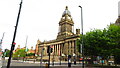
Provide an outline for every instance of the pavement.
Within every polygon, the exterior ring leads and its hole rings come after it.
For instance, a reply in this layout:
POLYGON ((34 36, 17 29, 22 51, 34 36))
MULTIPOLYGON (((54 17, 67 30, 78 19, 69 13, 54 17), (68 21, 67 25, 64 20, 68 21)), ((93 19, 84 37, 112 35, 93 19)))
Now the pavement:
MULTIPOLYGON (((12 60, 10 67, 11 68, 48 68, 46 64, 46 63, 43 62, 41 66, 40 67, 40 62, 26 61, 23 62, 22 60, 12 60)), ((51 64, 49 68, 82 68, 82 63, 81 65, 78 61, 76 65, 72 64, 71 63, 71 67, 68 67, 68 62, 62 62, 61 66, 60 63, 61 62, 54 62, 54 66, 52 65, 52 61, 51 64)), ((7 62, 8 61, 4 61, 4 66, 1 68, 6 68, 7 62)), ((97 67, 83 67, 86 68, 99 68, 97 67)))
POLYGON ((2 57, 0 55, 0 68, 2 67, 2 57))
MULTIPOLYGON (((46 66, 47 62, 42 62, 42 63, 41 65, 39 61, 33 62, 35 61, 24 61, 24 62, 21 60, 12 60, 10 66, 10 68, 48 68, 47 64, 46 66)), ((84 67, 82 67, 82 63, 78 62, 77 61, 75 66, 73 62, 71 65, 71 67, 68 67, 68 62, 67 61, 65 62, 66 61, 61 61, 61 65, 60 66, 60 62, 54 62, 54 64, 53 66, 53 62, 49 62, 51 63, 49 68, 82 68, 84 67)), ((5 61, 2 61, 2 68, 6 68, 7 64, 7 60, 3 60, 5 61)), ((95 68, 99 68, 101 67, 96 67, 88 66, 84 65, 86 66, 84 68, 95 68)), ((107 68, 113 68, 115 67, 104 67, 107 68)), ((115 68, 119 68, 120 66, 116 67, 115 68)), ((1 67, 0 66, 0 68, 1 68, 1 67)))
MULTIPOLYGON (((48 67, 43 66, 39 67, 41 66, 12 66, 9 68, 48 68, 48 67)), ((64 66, 50 66, 49 68, 82 68, 81 66, 70 66, 72 67, 64 66)), ((97 67, 83 67, 86 68, 99 68, 97 67)), ((4 65, 2 68, 6 68, 4 65)))

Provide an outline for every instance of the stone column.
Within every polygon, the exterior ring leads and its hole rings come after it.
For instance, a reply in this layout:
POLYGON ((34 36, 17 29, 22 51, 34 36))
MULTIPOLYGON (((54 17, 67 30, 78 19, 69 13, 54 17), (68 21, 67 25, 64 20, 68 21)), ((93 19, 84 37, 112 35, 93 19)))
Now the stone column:
POLYGON ((59 44, 58 47, 58 54, 60 57, 60 48, 61 44, 59 44))
POLYGON ((77 56, 77 49, 76 40, 74 40, 74 52, 77 56))
POLYGON ((53 55, 56 55, 56 44, 53 46, 55 46, 54 49, 55 47, 54 51, 55 49, 55 54, 53 55))
POLYGON ((72 42, 72 54, 76 52, 73 51, 75 50, 74 39, 72 42))
POLYGON ((62 43, 61 48, 61 52, 63 55, 64 43, 62 43))
POLYGON ((72 41, 70 41, 70 54, 72 57, 72 41))
POLYGON ((71 41, 69 41, 69 55, 71 55, 71 41))
POLYGON ((66 55, 68 55, 68 42, 65 42, 64 45, 63 53, 66 55))
POLYGON ((59 44, 57 44, 57 57, 58 55, 58 48, 59 44))
POLYGON ((48 55, 47 51, 47 47, 43 47, 45 48, 44 53, 45 57, 46 56, 48 55))
POLYGON ((57 55, 57 43, 55 46, 55 55, 57 55))
POLYGON ((59 44, 57 44, 57 55, 58 57, 58 53, 59 49, 58 51, 59 47, 59 44))
POLYGON ((73 43, 74 47, 73 48, 73 53, 75 54, 74 57, 74 64, 76 64, 77 56, 76 50, 77 52, 76 44, 76 40, 74 40, 73 43))
POLYGON ((59 57, 60 63, 61 66, 61 47, 62 43, 60 43, 59 48, 59 53, 60 59, 59 57))
POLYGON ((60 45, 60 56, 62 53, 62 47, 61 49, 62 46, 62 42, 60 45))
POLYGON ((38 55, 40 55, 40 46, 38 46, 38 55))
POLYGON ((55 45, 56 47, 56 52, 55 50, 56 53, 56 57, 57 55, 57 44, 55 45))
POLYGON ((68 48, 68 54, 67 55, 71 54, 70 53, 69 46, 70 48, 69 40, 68 42, 68 46, 67 44, 68 48))
POLYGON ((55 45, 52 46, 54 46, 53 49, 54 47, 53 52, 54 52, 53 55, 55 55, 55 45))
POLYGON ((60 46, 60 49, 62 55, 62 48, 63 42, 60 46))

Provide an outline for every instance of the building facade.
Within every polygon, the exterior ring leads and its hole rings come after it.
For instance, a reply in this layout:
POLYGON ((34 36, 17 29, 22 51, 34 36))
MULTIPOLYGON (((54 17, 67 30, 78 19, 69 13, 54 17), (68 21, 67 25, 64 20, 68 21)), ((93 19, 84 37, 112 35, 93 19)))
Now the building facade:
POLYGON ((53 48, 53 53, 52 51, 51 56, 66 56, 70 55, 73 56, 78 55, 77 47, 76 43, 77 39, 81 38, 79 37, 80 35, 80 29, 76 29, 76 33, 72 32, 74 31, 74 24, 70 11, 69 11, 67 6, 66 5, 65 11, 63 13, 61 18, 59 22, 59 31, 56 39, 54 40, 46 41, 42 42, 39 40, 38 40, 36 45, 36 49, 35 53, 38 55, 48 56, 48 55, 47 51, 48 47, 49 46, 53 48))

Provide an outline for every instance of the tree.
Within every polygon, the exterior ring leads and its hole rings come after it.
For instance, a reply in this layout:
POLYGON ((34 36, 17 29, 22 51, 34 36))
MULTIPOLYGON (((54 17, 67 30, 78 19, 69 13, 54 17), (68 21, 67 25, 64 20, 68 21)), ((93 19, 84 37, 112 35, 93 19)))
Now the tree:
POLYGON ((10 54, 10 50, 6 49, 5 50, 3 54, 5 57, 9 57, 10 56, 9 52, 10 54))
POLYGON ((25 57, 26 55, 25 49, 20 49, 13 54, 13 58, 25 57))
POLYGON ((35 53, 28 53, 27 56, 35 56, 35 53))
MULTIPOLYGON (((83 35, 84 40, 84 55, 86 56, 90 56, 92 59, 96 57, 93 56, 100 56, 103 58, 101 59, 105 59, 107 60, 109 56, 112 56, 113 55, 115 59, 115 63, 120 63, 118 60, 120 57, 118 54, 120 54, 120 26, 118 25, 112 24, 110 25, 106 28, 103 30, 95 29, 90 31, 83 35)), ((79 45, 81 44, 81 39, 77 41, 78 50, 80 51, 79 45)), ((81 37, 82 35, 80 35, 80 39, 81 37)))
POLYGON ((120 25, 111 24, 108 28, 107 34, 108 32, 108 38, 109 36, 110 40, 109 44, 111 48, 110 47, 111 51, 112 55, 113 55, 115 60, 115 64, 120 64, 120 60, 119 62, 120 58, 120 25))
MULTIPOLYGON (((108 42, 110 39, 106 36, 107 32, 106 29, 103 30, 95 29, 91 31, 86 33, 87 34, 83 35, 84 41, 84 49, 83 47, 84 51, 84 55, 87 56, 91 57, 92 61, 95 60, 96 60, 96 56, 100 56, 105 59, 110 55, 109 49, 108 46, 108 42)), ((81 40, 79 40, 79 43, 81 43, 81 40)))

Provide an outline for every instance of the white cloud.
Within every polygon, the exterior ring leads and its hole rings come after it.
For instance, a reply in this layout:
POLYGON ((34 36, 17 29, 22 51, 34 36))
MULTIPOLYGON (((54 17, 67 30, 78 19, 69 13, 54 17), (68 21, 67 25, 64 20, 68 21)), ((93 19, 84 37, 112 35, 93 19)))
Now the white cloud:
MULTIPOLYGON (((81 28, 81 11, 80 13, 81 9, 77 6, 81 5, 83 8, 83 15, 84 29, 84 33, 89 30, 95 28, 102 29, 106 27, 106 26, 110 24, 110 22, 114 22, 117 18, 118 14, 118 0, 114 1, 116 0, 23 0, 23 6, 22 6, 20 18, 19 22, 18 27, 16 38, 16 44, 17 42, 16 48, 19 43, 21 46, 21 47, 25 46, 26 37, 28 34, 28 44, 30 49, 30 46, 35 46, 38 39, 42 40, 40 41, 47 40, 51 40, 56 38, 57 37, 58 29, 58 24, 62 15, 63 11, 65 10, 65 6, 68 6, 68 8, 70 11, 73 18, 74 24, 75 22, 74 28, 81 28)), ((17 15, 19 7, 20 0, 1 0, 0 3, 0 38, 2 37, 2 33, 5 32, 5 36, 3 42, 3 49, 8 48, 10 48, 10 44, 12 43, 13 34, 14 30, 14 27, 16 23, 17 15)))

